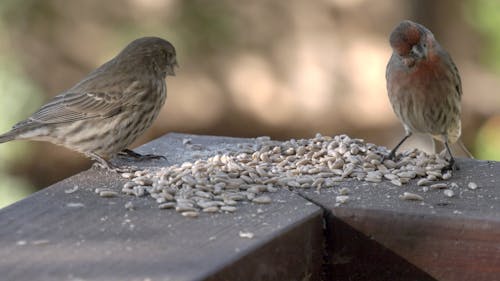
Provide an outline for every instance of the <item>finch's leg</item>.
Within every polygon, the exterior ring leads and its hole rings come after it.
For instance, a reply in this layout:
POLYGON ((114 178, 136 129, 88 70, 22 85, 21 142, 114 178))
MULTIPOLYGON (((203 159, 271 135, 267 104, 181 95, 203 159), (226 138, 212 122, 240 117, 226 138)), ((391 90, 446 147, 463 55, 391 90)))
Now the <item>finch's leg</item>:
POLYGON ((452 154, 451 150, 449 146, 447 134, 446 136, 446 133, 443 137, 445 141, 444 142, 446 149, 450 157, 449 162, 448 160, 449 164, 445 167, 444 166, 444 170, 459 170, 459 168, 455 161, 455 160, 452 154))
POLYGON ((407 131, 405 136, 403 138, 391 151, 387 158, 390 159, 394 159, 394 157, 398 148, 410 137, 411 137, 412 133, 408 131, 407 131))
POLYGON ((140 160, 159 159, 166 159, 166 157, 161 155, 147 154, 143 155, 133 151, 134 150, 126 149, 125 149, 118 153, 118 157, 133 158, 136 160, 140 160))

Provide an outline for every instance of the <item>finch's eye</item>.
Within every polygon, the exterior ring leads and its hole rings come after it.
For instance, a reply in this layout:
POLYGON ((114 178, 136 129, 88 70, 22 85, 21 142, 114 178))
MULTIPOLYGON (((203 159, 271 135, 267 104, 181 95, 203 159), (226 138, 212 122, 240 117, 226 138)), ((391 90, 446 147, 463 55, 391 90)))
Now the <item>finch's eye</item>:
POLYGON ((167 62, 170 62, 172 58, 172 54, 170 52, 166 51, 165 50, 164 55, 165 57, 167 62))

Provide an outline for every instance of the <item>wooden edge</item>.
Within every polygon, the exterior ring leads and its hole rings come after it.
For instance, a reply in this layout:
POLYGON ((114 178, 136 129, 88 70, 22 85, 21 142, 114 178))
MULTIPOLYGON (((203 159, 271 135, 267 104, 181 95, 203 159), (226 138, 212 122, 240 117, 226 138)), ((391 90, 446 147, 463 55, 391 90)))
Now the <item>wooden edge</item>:
MULTIPOLYGON (((115 173, 95 169, 90 169, 42 190, 23 200, 0 211, 0 271, 4 280, 122 280, 177 280, 318 280, 323 256, 322 210, 291 191, 284 190, 271 194, 274 203, 263 205, 252 203, 242 204, 236 213, 203 214, 195 219, 184 217, 172 210, 160 210, 153 199, 145 197, 138 198, 119 193, 125 180, 115 173), (117 191, 119 195, 112 198, 100 198, 93 189, 104 187, 117 191), (125 208, 126 202, 133 202, 133 211, 125 208), (242 233, 252 233, 253 238, 246 238, 242 233)), ((228 138, 195 136, 172 134, 161 138, 139 149, 143 151, 168 154, 168 164, 181 163, 189 158, 182 144, 184 138, 190 137, 195 142, 207 145, 218 142, 236 143, 247 140, 228 138)), ((160 161, 153 161, 144 165, 166 165, 160 161)))
POLYGON ((429 276, 417 276, 415 271, 404 272, 405 280, 433 280, 431 276, 437 280, 496 280, 500 275, 500 223, 495 221, 450 217, 445 220, 439 217, 427 215, 411 215, 404 213, 381 210, 374 210, 342 208, 334 208, 331 213, 336 217, 330 221, 335 232, 342 228, 363 240, 372 242, 367 242, 352 244, 344 235, 337 236, 333 235, 332 239, 338 243, 354 246, 349 252, 361 260, 369 260, 372 256, 372 261, 379 265, 377 269, 385 268, 389 265, 394 272, 400 268, 418 268, 421 274, 425 273, 429 276), (363 243, 370 246, 361 250, 363 243), (394 261, 397 255, 398 264, 394 261))

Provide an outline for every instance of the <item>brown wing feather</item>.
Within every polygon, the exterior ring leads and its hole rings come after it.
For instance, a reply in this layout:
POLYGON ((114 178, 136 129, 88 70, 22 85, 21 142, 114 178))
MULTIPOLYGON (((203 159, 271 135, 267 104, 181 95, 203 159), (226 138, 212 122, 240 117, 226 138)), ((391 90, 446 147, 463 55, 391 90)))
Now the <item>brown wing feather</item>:
MULTIPOLYGON (((68 93, 58 96, 41 108, 30 117, 31 121, 46 123, 56 123, 69 122, 98 117, 108 117, 112 116, 120 111, 121 105, 116 99, 106 99, 101 97, 114 94, 110 93, 104 93, 68 93)), ((113 95, 119 94, 118 92, 113 95)))
POLYGON ((55 97, 36 112, 28 119, 15 125, 14 128, 32 123, 53 124, 71 122, 93 118, 106 118, 111 117, 121 112, 124 107, 134 102, 133 96, 143 91, 143 86, 131 79, 128 83, 129 87, 125 89, 120 89, 115 85, 125 85, 121 83, 113 83, 105 80, 97 81, 90 79, 86 79, 68 91, 55 97))
POLYGON ((457 92, 458 93, 456 93, 459 100, 461 100, 462 93, 462 89, 461 80, 457 66, 455 64, 451 58, 450 56, 450 59, 449 59, 452 66, 454 76, 455 88, 457 92))

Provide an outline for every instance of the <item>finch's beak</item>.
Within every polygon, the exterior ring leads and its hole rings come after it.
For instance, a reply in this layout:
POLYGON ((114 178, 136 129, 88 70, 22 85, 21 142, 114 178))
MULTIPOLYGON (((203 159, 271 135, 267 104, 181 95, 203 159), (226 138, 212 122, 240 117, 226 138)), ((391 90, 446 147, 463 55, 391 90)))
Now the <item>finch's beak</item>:
POLYGON ((411 50, 411 53, 414 58, 419 59, 425 59, 427 56, 427 48, 421 44, 416 44, 415 46, 414 44, 411 50))
POLYGON ((176 60, 174 63, 168 65, 166 74, 171 76, 175 76, 175 67, 179 67, 178 63, 177 62, 176 60))

